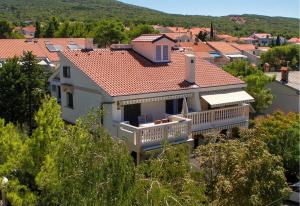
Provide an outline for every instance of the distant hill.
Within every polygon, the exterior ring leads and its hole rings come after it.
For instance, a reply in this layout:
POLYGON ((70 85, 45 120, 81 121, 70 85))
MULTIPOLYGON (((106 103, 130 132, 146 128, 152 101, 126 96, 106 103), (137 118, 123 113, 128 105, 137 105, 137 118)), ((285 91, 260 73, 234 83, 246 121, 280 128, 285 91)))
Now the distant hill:
POLYGON ((298 36, 299 23, 299 19, 280 17, 272 17, 256 15, 233 15, 218 17, 195 15, 184 15, 170 14, 150 9, 123 3, 115 0, 29 0, 0 0, 0 19, 5 19, 11 21, 39 20, 43 21, 48 19, 52 16, 56 16, 63 20, 96 21, 101 18, 117 18, 127 23, 129 22, 168 25, 185 26, 185 27, 196 26, 203 26, 208 27, 212 20, 217 31, 239 36, 248 35, 255 31, 272 33, 274 35, 281 34, 288 37, 293 36, 298 36))

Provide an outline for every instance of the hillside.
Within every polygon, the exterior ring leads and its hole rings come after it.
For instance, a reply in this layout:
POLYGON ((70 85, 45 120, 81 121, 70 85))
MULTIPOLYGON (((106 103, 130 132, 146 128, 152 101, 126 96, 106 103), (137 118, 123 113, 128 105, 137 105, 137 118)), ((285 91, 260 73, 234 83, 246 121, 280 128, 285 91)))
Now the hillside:
POLYGON ((62 19, 85 21, 95 21, 101 18, 116 18, 120 19, 126 23, 129 22, 170 25, 185 26, 209 26, 211 21, 213 21, 216 28, 221 32, 229 33, 235 35, 241 36, 249 34, 255 31, 258 32, 268 32, 274 34, 281 34, 287 36, 293 36, 298 35, 298 27, 299 20, 293 18, 275 17, 271 17, 255 15, 227 16, 221 17, 217 17, 194 15, 184 15, 168 14, 163 12, 127 4, 114 0, 32 0, 28 1, 22 0, 0 0, 0 19, 5 19, 11 21, 22 21, 30 19, 34 20, 38 19, 42 21, 48 19, 52 16, 56 16, 62 19))

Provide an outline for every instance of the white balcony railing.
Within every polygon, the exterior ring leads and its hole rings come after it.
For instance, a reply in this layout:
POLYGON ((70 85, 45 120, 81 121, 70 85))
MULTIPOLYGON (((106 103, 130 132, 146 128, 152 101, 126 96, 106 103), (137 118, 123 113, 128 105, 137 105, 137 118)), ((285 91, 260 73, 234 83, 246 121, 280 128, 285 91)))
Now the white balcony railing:
POLYGON ((118 137, 125 138, 131 150, 134 151, 140 152, 140 151, 153 149, 161 147, 162 141, 167 141, 171 143, 188 141, 191 136, 191 120, 182 117, 176 116, 169 116, 169 121, 171 122, 154 125, 155 124, 144 127, 136 127, 131 125, 127 122, 122 122, 118 124, 118 137))
POLYGON ((187 118, 192 120, 192 130, 193 132, 198 131, 216 128, 228 125, 237 124, 241 123, 246 122, 249 120, 249 104, 245 104, 241 106, 230 107, 205 111, 199 112, 188 113, 186 117, 187 118))

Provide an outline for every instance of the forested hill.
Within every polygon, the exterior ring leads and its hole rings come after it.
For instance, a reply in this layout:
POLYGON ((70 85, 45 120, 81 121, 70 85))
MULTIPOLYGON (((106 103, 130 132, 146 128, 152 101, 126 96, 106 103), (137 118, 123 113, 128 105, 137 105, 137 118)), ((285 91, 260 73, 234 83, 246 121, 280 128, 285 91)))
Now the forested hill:
MULTIPOLYGON (((142 23, 167 25, 186 26, 184 27, 195 26, 209 26, 212 20, 219 32, 227 33, 240 36, 247 35, 255 31, 272 33, 273 35, 280 34, 288 37, 293 36, 298 36, 299 23, 299 19, 279 17, 271 17, 255 15, 228 16, 220 17, 216 17, 196 15, 184 15, 168 14, 163 12, 127 4, 114 0, 29 0, 0 0, 0 20, 4 19, 17 22, 27 20, 47 20, 52 16, 56 16, 63 20, 94 21, 98 20, 101 18, 116 18, 125 22, 142 23)), ((206 5, 198 5, 202 6, 206 5)))

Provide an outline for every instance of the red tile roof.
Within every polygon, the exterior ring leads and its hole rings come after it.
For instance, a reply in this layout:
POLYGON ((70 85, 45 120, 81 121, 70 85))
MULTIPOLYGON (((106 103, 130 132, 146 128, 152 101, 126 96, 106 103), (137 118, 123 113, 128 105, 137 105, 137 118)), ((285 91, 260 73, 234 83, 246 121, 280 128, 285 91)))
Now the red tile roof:
POLYGON ((239 40, 242 41, 254 41, 255 39, 251 37, 240 37, 239 40))
POLYGON ((290 43, 300 43, 300 38, 294 37, 290 39, 287 41, 290 43))
POLYGON ((174 39, 173 39, 168 36, 164 34, 144 34, 132 40, 132 42, 154 42, 159 40, 163 38, 166 38, 172 41, 174 41, 174 39))
POLYGON ((244 51, 254 51, 255 50, 255 46, 252 44, 233 44, 231 45, 239 50, 244 51))
POLYGON ((215 50, 206 44, 204 43, 199 42, 198 44, 194 44, 193 42, 181 42, 178 44, 182 47, 186 47, 190 48, 195 52, 208 52, 215 51, 215 50))
POLYGON ((23 26, 22 30, 30 33, 35 33, 36 31, 36 30, 35 26, 31 25, 28 26, 24 27, 23 26))
MULTIPOLYGON (((192 88, 192 85, 184 80, 185 58, 184 53, 180 52, 171 52, 171 63, 153 63, 132 50, 114 51, 106 49, 98 49, 90 52, 72 51, 67 50, 63 52, 64 55, 93 81, 112 96, 118 96, 138 94, 163 92, 181 90, 192 88)), ((244 82, 237 78, 232 76, 216 66, 196 56, 196 84, 201 87, 210 87, 239 84, 243 84, 244 82)))
POLYGON ((59 58, 57 52, 50 52, 46 47, 45 41, 46 42, 48 42, 54 45, 58 45, 62 46, 62 49, 67 49, 67 46, 72 42, 73 42, 79 45, 84 46, 85 42, 85 38, 57 38, 47 39, 39 38, 41 39, 36 39, 37 41, 35 44, 33 39, 30 43, 24 39, 0 39, 0 59, 4 59, 11 58, 15 56, 20 56, 22 55, 24 51, 32 51, 34 55, 35 55, 39 58, 48 58, 50 61, 55 62, 59 61, 59 58))
POLYGON ((218 38, 222 40, 224 40, 228 42, 234 42, 238 41, 238 38, 236 37, 231 36, 231 35, 224 34, 220 34, 216 36, 218 37, 218 38))
POLYGON ((188 32, 172 32, 168 33, 162 33, 169 37, 173 39, 177 39, 185 36, 190 37, 190 33, 188 32))
POLYGON ((232 46, 230 43, 224 42, 207 42, 209 46, 210 46, 220 52, 224 54, 233 54, 238 53, 236 54, 240 53, 240 51, 232 46))

